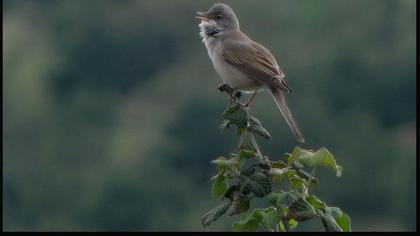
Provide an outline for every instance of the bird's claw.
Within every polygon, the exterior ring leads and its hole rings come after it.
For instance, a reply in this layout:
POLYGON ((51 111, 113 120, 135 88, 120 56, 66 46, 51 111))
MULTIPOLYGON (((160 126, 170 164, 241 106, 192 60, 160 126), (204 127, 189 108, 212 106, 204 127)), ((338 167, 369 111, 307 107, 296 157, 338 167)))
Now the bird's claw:
POLYGON ((233 93, 233 89, 229 86, 225 84, 223 84, 219 86, 218 89, 219 91, 223 93, 224 92, 228 92, 226 93, 231 94, 233 93))
POLYGON ((228 94, 230 98, 230 104, 234 103, 236 100, 235 96, 233 96, 233 94, 234 90, 229 86, 227 84, 223 84, 218 87, 218 90, 223 93, 224 92, 228 93, 228 94))
POLYGON ((227 84, 223 84, 218 87, 218 90, 223 93, 224 92, 228 93, 228 94, 230 98, 230 104, 236 103, 236 104, 241 106, 244 107, 248 107, 249 104, 244 104, 240 103, 240 98, 242 97, 242 93, 240 91, 236 91, 234 94, 235 90, 228 85, 227 84))

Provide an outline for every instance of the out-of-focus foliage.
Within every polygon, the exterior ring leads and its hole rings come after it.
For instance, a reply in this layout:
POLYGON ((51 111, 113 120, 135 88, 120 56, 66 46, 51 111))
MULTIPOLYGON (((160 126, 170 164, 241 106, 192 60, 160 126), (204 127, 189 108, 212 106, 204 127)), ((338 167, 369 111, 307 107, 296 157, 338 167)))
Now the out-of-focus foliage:
MULTIPOLYGON (((199 37, 195 11, 208 9, 215 1, 170 0, 5 0, 3 14, 3 140, 3 222, 5 230, 89 230, 110 231, 203 230, 199 217, 216 202, 209 195, 210 178, 213 173, 209 160, 227 150, 235 150, 237 144, 234 134, 225 137, 216 128, 227 100, 215 90, 221 81, 214 71, 199 37)), ((232 0, 228 2, 237 13, 243 30, 253 39, 267 46, 277 58, 295 94, 288 96, 289 105, 300 125, 310 148, 327 146, 346 169, 339 182, 327 175, 318 177, 322 184, 315 194, 328 203, 342 207, 352 218, 352 230, 414 230, 416 225, 415 113, 416 53, 416 0, 319 0, 268 0, 264 1, 232 0)), ((296 143, 270 97, 263 93, 257 97, 253 110, 272 134, 272 140, 264 143, 262 150, 274 155, 288 152, 296 143)), ((231 221, 217 222, 206 230, 230 230, 231 221)), ((317 230, 316 226, 301 224, 302 230, 317 230)))

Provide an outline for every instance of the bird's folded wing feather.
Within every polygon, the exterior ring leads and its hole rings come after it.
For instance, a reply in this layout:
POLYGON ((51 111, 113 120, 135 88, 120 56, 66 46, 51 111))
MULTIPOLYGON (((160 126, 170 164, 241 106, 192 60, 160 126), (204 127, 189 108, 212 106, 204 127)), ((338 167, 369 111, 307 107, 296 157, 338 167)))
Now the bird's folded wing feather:
POLYGON ((250 41, 253 43, 246 42, 227 40, 226 39, 223 56, 226 61, 252 79, 261 84, 287 91, 291 91, 286 82, 284 73, 280 69, 275 59, 267 49, 257 43, 250 41))

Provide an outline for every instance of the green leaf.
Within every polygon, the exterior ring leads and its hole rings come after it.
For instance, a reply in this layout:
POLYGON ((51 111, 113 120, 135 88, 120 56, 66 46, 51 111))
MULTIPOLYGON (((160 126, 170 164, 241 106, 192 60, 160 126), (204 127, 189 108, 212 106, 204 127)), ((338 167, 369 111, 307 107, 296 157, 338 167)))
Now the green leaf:
POLYGON ((286 179, 287 179, 287 174, 290 170, 291 172, 290 168, 282 168, 284 169, 276 168, 271 168, 270 173, 272 177, 272 182, 275 183, 279 183, 286 179))
POLYGON ((241 135, 239 143, 239 149, 240 149, 250 150, 255 152, 259 149, 258 148, 255 138, 253 134, 249 132, 246 132, 241 135))
POLYGON ((227 159, 224 157, 218 157, 218 158, 210 162, 216 165, 219 171, 221 171, 227 168, 227 159))
POLYGON ((238 128, 238 135, 241 135, 245 133, 246 131, 247 133, 247 129, 245 128, 238 128))
POLYGON ((221 123, 220 128, 223 132, 224 131, 230 128, 231 122, 230 120, 224 120, 222 124, 221 123))
POLYGON ((294 219, 300 222, 305 221, 311 219, 316 216, 316 212, 314 208, 304 199, 300 197, 294 202, 293 202, 289 208, 287 219, 294 219))
POLYGON ((305 187, 306 181, 298 175, 297 175, 295 170, 291 170, 286 173, 288 180, 292 186, 293 188, 298 189, 303 189, 305 187))
POLYGON ((273 232, 275 228, 279 223, 280 219, 276 208, 271 207, 264 209, 256 209, 251 213, 247 215, 241 220, 233 224, 234 231, 239 232, 255 232, 259 230, 264 230, 273 232))
POLYGON ((301 196, 301 194, 295 189, 293 189, 289 191, 287 196, 286 197, 286 198, 288 205, 291 205, 298 200, 301 196))
POLYGON ((253 131, 254 133, 267 139, 271 139, 271 136, 268 131, 264 128, 259 120, 254 117, 250 117, 249 122, 250 120, 250 125, 249 129, 253 131))
POLYGON ((251 126, 257 126, 262 127, 262 123, 256 118, 251 116, 249 119, 251 126))
POLYGON ((228 120, 233 124, 237 125, 239 128, 243 128, 247 127, 248 123, 248 114, 246 110, 241 106, 240 105, 236 105, 227 109, 223 115, 223 117, 227 120, 228 120))
POLYGON ((252 192, 258 197, 263 197, 267 195, 271 192, 271 181, 269 176, 268 175, 261 172, 258 172, 253 175, 249 178, 247 178, 244 189, 244 192, 252 192))
POLYGON ((278 176, 282 176, 286 175, 287 172, 290 171, 290 168, 282 168, 284 169, 277 168, 273 168, 270 170, 270 174, 273 175, 278 176))
POLYGON ((260 224, 262 227, 263 228, 268 231, 273 232, 276 226, 279 223, 280 219, 279 215, 276 208, 274 207, 270 207, 266 209, 264 209, 259 211, 260 217, 261 215, 260 224))
POLYGON ((260 222, 260 218, 254 215, 254 213, 250 214, 249 213, 246 217, 239 221, 233 224, 233 230, 236 232, 255 232, 258 230, 260 222))
POLYGON ((279 231, 282 232, 286 232, 285 226, 284 225, 282 221, 280 221, 279 224, 279 231))
POLYGON ((232 204, 230 208, 230 216, 248 211, 250 207, 250 199, 246 196, 238 192, 236 192, 233 199, 232 204))
POLYGON ((234 185, 230 187, 226 192, 224 197, 231 200, 232 202, 235 195, 237 191, 238 192, 240 188, 239 187, 238 185, 234 185))
POLYGON ((333 216, 330 214, 322 214, 321 217, 322 222, 327 232, 343 232, 343 231, 337 223, 333 216))
POLYGON ((218 198, 219 198, 223 197, 226 193, 228 189, 228 183, 225 177, 222 176, 224 175, 218 175, 214 180, 212 188, 213 195, 218 198))
POLYGON ((227 159, 224 157, 220 157, 215 160, 212 161, 213 164, 217 165, 217 166, 219 170, 220 171, 228 169, 230 169, 233 167, 239 168, 242 163, 242 162, 239 157, 235 157, 228 159, 227 159))
POLYGON ((241 149, 239 153, 239 157, 243 159, 249 159, 254 157, 258 155, 255 152, 244 149, 241 149))
POLYGON ((270 140, 272 139, 270 134, 266 129, 262 127, 259 127, 257 128, 254 127, 250 129, 256 134, 266 139, 270 140))
POLYGON ((344 232, 351 232, 351 220, 349 216, 343 212, 342 212, 340 208, 334 207, 327 207, 326 210, 327 214, 331 214, 334 218, 336 222, 344 232))
POLYGON ((271 166, 267 163, 263 161, 260 161, 259 165, 258 163, 258 167, 259 167, 264 170, 270 170, 271 168, 271 166))
POLYGON ((314 167, 322 165, 330 167, 334 169, 336 173, 337 177, 340 177, 342 173, 342 167, 337 165, 335 159, 331 153, 325 148, 323 148, 314 153, 315 152, 313 152, 296 147, 292 154, 292 158, 288 160, 291 161, 298 161, 304 165, 308 167, 314 167))
POLYGON ((251 166, 251 167, 242 171, 241 170, 241 175, 243 175, 249 177, 253 175, 255 173, 256 169, 254 166, 251 166))
POLYGON ((226 213, 226 212, 229 208, 231 204, 231 202, 229 201, 224 201, 201 217, 201 221, 203 225, 203 226, 207 227, 208 226, 219 218, 224 214, 226 213))
MULTIPOLYGON (((278 208, 280 212, 280 215, 283 217, 287 217, 287 215, 289 211, 288 207, 285 207, 282 205, 278 208)), ((288 196, 290 196, 290 191, 289 194, 288 196)))
POLYGON ((289 193, 281 191, 282 192, 274 192, 270 193, 267 197, 268 201, 271 205, 276 206, 276 207, 281 205, 281 203, 285 200, 289 193))
POLYGON ((288 167, 287 163, 286 163, 282 161, 276 161, 278 162, 274 162, 272 165, 273 168, 277 168, 282 169, 288 167))
POLYGON ((295 219, 290 219, 289 221, 289 225, 291 229, 295 229, 298 225, 298 221, 294 220, 295 219))
POLYGON ((327 205, 318 198, 314 195, 310 195, 306 200, 316 209, 323 210, 325 210, 327 206, 325 206, 327 205))

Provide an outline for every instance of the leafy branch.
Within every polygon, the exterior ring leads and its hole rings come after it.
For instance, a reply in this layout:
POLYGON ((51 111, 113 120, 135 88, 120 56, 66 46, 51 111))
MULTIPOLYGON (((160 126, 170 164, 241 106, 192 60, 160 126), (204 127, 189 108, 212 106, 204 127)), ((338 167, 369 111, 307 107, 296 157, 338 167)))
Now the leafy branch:
POLYGON ((316 151, 306 150, 296 146, 291 154, 285 154, 278 160, 272 161, 260 151, 255 136, 260 136, 266 139, 271 139, 271 136, 258 119, 250 115, 250 109, 236 102, 223 113, 224 120, 220 129, 225 130, 235 127, 240 138, 238 149, 238 153, 233 153, 228 157, 220 157, 211 162, 217 166, 217 173, 213 178, 212 192, 215 197, 221 199, 219 204, 200 218, 204 227, 208 226, 226 214, 230 216, 241 214, 243 218, 233 224, 233 230, 238 232, 247 231, 289 232, 294 230, 300 222, 319 218, 326 231, 333 232, 351 231, 351 218, 337 207, 331 207, 311 193, 313 189, 319 182, 315 175, 318 166, 326 166, 333 169, 337 177, 341 177, 342 169, 336 162, 334 157, 325 147, 316 151), (252 201, 256 198, 265 198, 269 207, 264 209, 251 209, 252 201))

